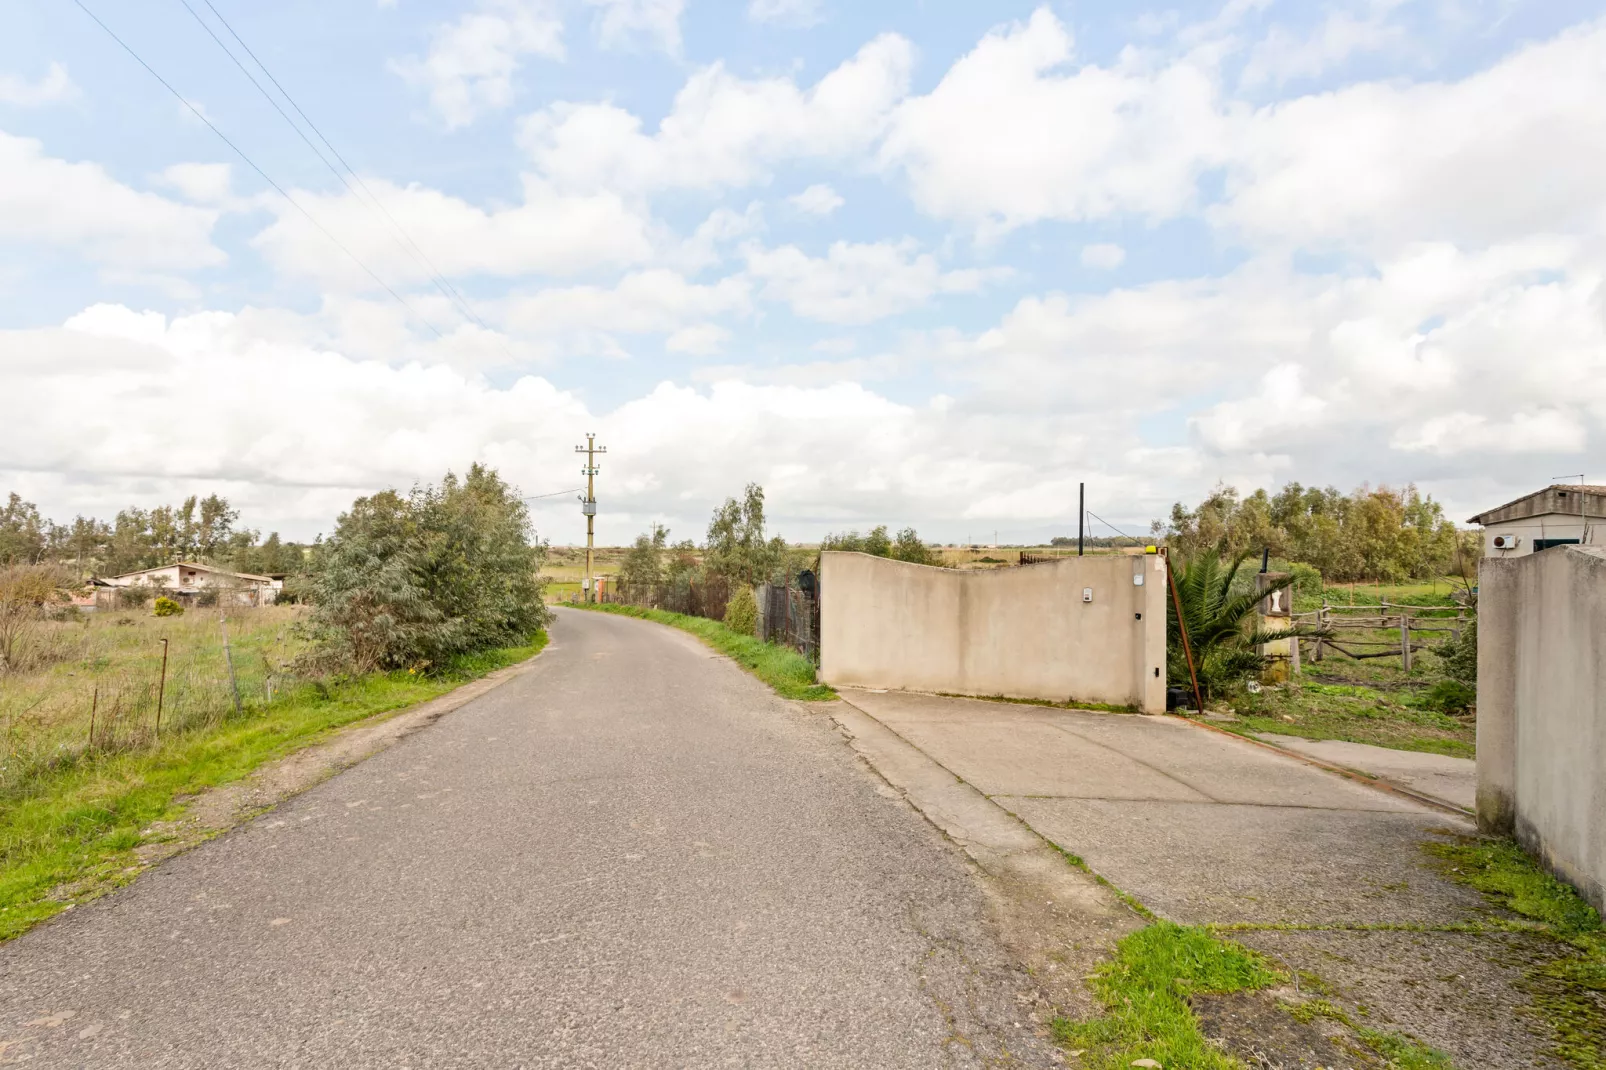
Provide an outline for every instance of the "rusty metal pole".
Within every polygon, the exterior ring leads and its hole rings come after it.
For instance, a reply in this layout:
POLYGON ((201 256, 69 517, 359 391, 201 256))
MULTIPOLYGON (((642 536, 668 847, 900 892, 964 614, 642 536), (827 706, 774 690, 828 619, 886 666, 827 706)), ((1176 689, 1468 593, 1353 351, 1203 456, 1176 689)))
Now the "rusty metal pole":
POLYGON ((1201 716, 1205 712, 1190 645, 1180 598, 1169 556, 1166 557, 1166 569, 1174 606, 1178 618, 1179 630, 1196 702, 1197 709, 1201 716))
POLYGON ((155 733, 159 738, 160 724, 165 696, 165 678, 168 661, 169 647, 169 641, 166 637, 159 640, 163 646, 163 651, 158 700, 155 723, 155 733))
POLYGON ((93 693, 91 719, 89 727, 88 749, 92 750, 94 742, 96 714, 98 707, 98 686, 96 686, 93 693))

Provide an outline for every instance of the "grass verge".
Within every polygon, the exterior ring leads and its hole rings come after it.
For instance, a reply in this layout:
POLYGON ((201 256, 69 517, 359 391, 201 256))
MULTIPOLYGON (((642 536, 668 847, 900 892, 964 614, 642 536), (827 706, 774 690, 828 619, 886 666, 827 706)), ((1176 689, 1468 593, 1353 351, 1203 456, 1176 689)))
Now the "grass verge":
POLYGON ((713 620, 661 610, 614 604, 593 604, 572 607, 654 621, 689 632, 714 649, 730 657, 785 698, 808 701, 828 700, 836 697, 836 691, 817 681, 815 669, 810 661, 792 649, 764 642, 753 636, 742 635, 713 620))
POLYGON ((185 799, 205 789, 240 779, 264 763, 316 742, 332 729, 434 698, 464 683, 536 655, 547 642, 543 632, 525 646, 497 649, 459 658, 438 675, 423 677, 404 672, 376 674, 336 684, 307 683, 289 690, 250 714, 174 733, 149 750, 67 755, 55 766, 0 796, 0 942, 9 939, 81 898, 90 898, 130 880, 139 870, 135 853, 147 825, 179 816, 185 799))
POLYGON ((1331 739, 1466 758, 1475 757, 1475 728, 1472 724, 1420 705, 1414 692, 1383 689, 1348 683, 1325 683, 1307 678, 1300 683, 1265 689, 1258 695, 1238 695, 1234 705, 1239 721, 1221 725, 1236 732, 1278 734, 1310 739, 1331 739))
POLYGON ((1056 1018, 1052 1028, 1057 1042, 1081 1052, 1081 1064, 1099 1070, 1118 1070, 1145 1058, 1165 1067, 1187 1067, 1196 1070, 1239 1070, 1241 1063, 1205 1038, 1187 1000, 1194 993, 1219 994, 1270 987, 1282 979, 1261 956, 1237 944, 1221 940, 1205 929, 1161 921, 1128 935, 1118 943, 1114 957, 1096 968, 1090 986, 1106 1008, 1106 1015, 1085 1023, 1056 1018))
POLYGON ((1507 840, 1463 841, 1423 845, 1446 877, 1482 891, 1494 904, 1539 923, 1539 931, 1564 945, 1561 954, 1529 967, 1522 985, 1532 1001, 1532 1009, 1552 1031, 1552 1053, 1577 1070, 1606 1070, 1606 932, 1599 914, 1571 888, 1539 867, 1514 842, 1507 840))

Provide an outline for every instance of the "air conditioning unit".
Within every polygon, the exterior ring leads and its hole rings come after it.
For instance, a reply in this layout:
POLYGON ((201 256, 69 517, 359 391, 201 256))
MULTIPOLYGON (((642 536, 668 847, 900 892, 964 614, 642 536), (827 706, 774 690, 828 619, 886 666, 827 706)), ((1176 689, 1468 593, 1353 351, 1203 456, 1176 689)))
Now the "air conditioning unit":
POLYGON ((1497 535, 1493 537, 1492 544, 1493 548, 1497 550, 1512 550, 1516 549, 1520 542, 1520 537, 1515 535, 1497 535))

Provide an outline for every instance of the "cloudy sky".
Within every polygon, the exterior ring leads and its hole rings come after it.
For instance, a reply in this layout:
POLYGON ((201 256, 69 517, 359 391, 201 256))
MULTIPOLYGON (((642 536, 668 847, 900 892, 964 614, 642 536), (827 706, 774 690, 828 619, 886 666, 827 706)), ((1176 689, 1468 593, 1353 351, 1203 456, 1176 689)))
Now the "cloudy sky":
MULTIPOLYGON (((623 542, 655 520, 696 537, 715 502, 753 480, 766 486, 777 529, 795 539, 885 521, 939 538, 1018 541, 1073 530, 1078 481, 1098 515, 1130 531, 1222 480, 1238 486, 1417 482, 1462 518, 1568 473, 1606 474, 1606 3, 1575 0, 1174 0, 1160 3, 783 0, 83 0, 173 92, 71 1, 0 0, 0 482, 61 518, 219 490, 257 526, 310 537, 357 495, 487 460, 532 495, 580 484, 574 446, 590 430, 610 448, 599 484, 601 540, 623 542)), ((577 503, 562 495, 537 504, 538 527, 557 544, 584 538, 577 503)))

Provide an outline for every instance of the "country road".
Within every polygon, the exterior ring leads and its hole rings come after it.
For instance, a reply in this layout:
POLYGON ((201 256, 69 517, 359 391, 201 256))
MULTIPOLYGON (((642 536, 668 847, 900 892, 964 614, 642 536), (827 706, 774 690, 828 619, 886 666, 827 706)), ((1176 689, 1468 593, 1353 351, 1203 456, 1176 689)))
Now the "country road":
POLYGON ((159 866, 132 885, 0 947, 0 1063, 45 1067, 914 1067, 1051 1064, 1034 986, 998 943, 981 882, 961 855, 858 761, 825 715, 788 703, 683 633, 627 618, 560 610, 549 647, 531 670, 378 755, 216 840, 159 866))

